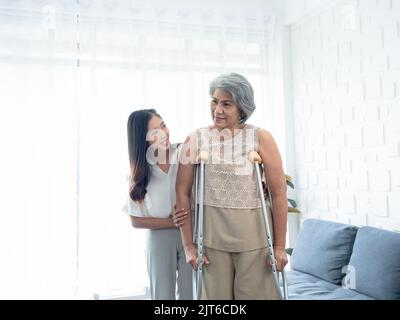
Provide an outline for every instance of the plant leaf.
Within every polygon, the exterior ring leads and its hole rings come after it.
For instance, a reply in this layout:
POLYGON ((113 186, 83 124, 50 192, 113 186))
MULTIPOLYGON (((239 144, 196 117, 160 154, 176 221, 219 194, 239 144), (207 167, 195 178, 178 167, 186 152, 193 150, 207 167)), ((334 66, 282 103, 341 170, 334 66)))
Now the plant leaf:
POLYGON ((296 208, 297 206, 297 205, 296 201, 292 199, 288 199, 288 202, 293 206, 291 207, 296 208))
POLYGON ((294 187, 293 183, 287 180, 286 182, 288 186, 290 186, 293 190, 294 188, 294 187))

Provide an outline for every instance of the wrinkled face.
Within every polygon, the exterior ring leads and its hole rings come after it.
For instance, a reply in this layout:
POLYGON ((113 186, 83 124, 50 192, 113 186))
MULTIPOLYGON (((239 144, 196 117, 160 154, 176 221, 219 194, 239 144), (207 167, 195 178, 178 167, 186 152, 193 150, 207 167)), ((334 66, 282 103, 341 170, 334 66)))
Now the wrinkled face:
POLYGON ((170 144, 169 139, 169 131, 167 127, 162 118, 161 118, 157 116, 153 116, 150 120, 148 124, 148 131, 147 138, 150 144, 155 146, 158 148, 165 149, 169 148, 170 144))
POLYGON ((214 124, 217 129, 226 129, 224 128, 232 129, 236 127, 240 122, 241 116, 241 112, 238 106, 234 102, 231 94, 222 90, 217 88, 214 92, 212 96, 210 105, 211 109, 211 113, 214 124))

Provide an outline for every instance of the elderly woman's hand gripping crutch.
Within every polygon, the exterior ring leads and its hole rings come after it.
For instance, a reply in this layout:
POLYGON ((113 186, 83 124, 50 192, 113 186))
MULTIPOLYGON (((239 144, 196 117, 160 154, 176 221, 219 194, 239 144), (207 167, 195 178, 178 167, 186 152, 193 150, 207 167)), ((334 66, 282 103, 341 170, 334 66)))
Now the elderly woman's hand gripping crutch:
MULTIPOLYGON (((275 283, 279 293, 280 289, 278 276, 277 272, 282 272, 283 292, 283 297, 286 301, 288 298, 288 291, 286 275, 284 268, 287 262, 287 258, 285 252, 285 248, 274 247, 271 235, 269 222, 268 215, 268 209, 265 201, 261 170, 262 164, 262 157, 256 152, 254 151, 249 153, 249 160, 253 162, 255 166, 256 173, 259 193, 260 193, 261 205, 264 217, 269 253, 270 261, 274 278, 275 283), (283 250, 284 254, 280 251, 283 250)), ((271 204, 270 192, 267 192, 267 197, 271 204)), ((266 183, 266 187, 268 188, 268 183, 266 183)))

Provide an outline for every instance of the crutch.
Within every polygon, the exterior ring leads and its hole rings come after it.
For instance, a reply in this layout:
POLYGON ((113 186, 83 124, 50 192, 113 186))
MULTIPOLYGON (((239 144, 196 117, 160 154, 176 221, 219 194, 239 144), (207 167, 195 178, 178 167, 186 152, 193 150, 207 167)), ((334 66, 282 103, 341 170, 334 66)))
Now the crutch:
POLYGON ((196 164, 195 171, 195 189, 194 193, 195 209, 194 227, 193 238, 193 243, 197 239, 198 266, 198 270, 196 272, 193 268, 192 278, 193 286, 193 300, 200 300, 201 296, 202 288, 203 257, 203 222, 204 210, 203 212, 204 204, 204 173, 205 163, 208 159, 208 153, 205 151, 201 151, 197 160, 198 164, 196 164))
MULTIPOLYGON (((276 268, 276 264, 273 246, 273 241, 271 235, 269 223, 268 214, 271 214, 272 219, 272 215, 269 209, 266 205, 265 201, 261 175, 261 168, 262 160, 260 156, 257 152, 253 151, 249 155, 249 160, 253 162, 254 164, 257 177, 258 188, 260 193, 261 205, 263 213, 266 232, 267 241, 269 252, 274 280, 278 294, 280 299, 282 299, 282 294, 279 283, 278 272, 276 268)), ((284 269, 280 272, 282 273, 283 295, 283 300, 288 300, 288 290, 286 274, 284 269)), ((272 204, 269 190, 268 189, 268 196, 271 206, 272 204)), ((268 182, 266 185, 268 186, 268 182)))

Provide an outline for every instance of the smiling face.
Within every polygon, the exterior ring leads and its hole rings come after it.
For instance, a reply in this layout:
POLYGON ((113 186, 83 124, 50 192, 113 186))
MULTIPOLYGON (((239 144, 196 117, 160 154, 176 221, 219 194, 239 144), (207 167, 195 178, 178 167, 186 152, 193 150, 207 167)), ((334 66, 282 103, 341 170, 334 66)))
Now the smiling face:
POLYGON ((151 146, 152 145, 157 144, 157 148, 166 149, 168 149, 170 145, 169 138, 169 131, 167 127, 162 118, 161 118, 157 116, 153 116, 150 120, 148 124, 148 140, 151 146))
POLYGON ((214 124, 217 129, 221 130, 226 128, 233 129, 237 127, 240 122, 241 116, 241 112, 238 106, 234 102, 232 97, 230 93, 226 92, 221 89, 217 88, 213 93, 210 105, 211 109, 211 113, 214 124))

